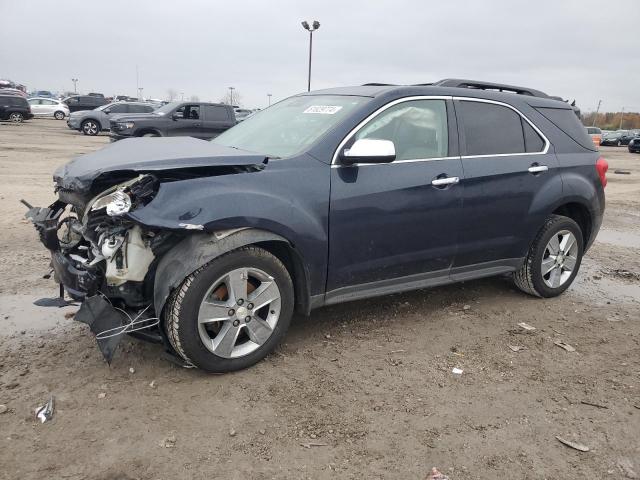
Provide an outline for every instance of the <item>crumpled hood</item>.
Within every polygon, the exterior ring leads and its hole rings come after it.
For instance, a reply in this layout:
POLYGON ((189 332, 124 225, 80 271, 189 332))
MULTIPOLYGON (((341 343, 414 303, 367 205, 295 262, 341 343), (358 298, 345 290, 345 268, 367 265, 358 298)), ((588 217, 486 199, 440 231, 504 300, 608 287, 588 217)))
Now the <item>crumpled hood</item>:
POLYGON ((226 166, 264 166, 267 156, 215 144, 210 142, 189 137, 177 137, 175 138, 135 138, 123 140, 113 143, 98 151, 83 155, 58 168, 54 173, 54 180, 59 188, 76 191, 80 193, 89 191, 93 181, 102 175, 115 172, 124 173, 129 172, 140 173, 187 168, 226 166))

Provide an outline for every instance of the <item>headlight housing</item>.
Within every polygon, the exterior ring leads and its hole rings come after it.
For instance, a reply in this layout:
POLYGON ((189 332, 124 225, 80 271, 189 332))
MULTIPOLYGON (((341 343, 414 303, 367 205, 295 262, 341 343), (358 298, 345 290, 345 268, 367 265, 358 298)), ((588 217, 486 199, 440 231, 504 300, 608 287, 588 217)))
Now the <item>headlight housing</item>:
POLYGON ((122 122, 117 124, 119 129, 122 130, 133 129, 135 125, 135 123, 133 122, 122 122))
POLYGON ((110 216, 119 216, 130 211, 132 204, 131 198, 128 194, 121 190, 117 190, 96 200, 91 207, 91 211, 95 211, 106 207, 106 213, 110 216))

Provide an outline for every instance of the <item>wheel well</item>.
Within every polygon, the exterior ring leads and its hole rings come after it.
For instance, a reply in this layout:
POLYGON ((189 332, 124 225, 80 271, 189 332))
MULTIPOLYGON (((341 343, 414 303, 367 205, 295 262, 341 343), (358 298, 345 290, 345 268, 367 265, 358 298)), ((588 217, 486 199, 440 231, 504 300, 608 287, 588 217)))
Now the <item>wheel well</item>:
POLYGON ((156 134, 160 136, 162 136, 162 135, 157 129, 151 128, 146 128, 136 132, 135 135, 136 137, 140 137, 146 134, 151 133, 156 134))
POLYGON ((566 216, 574 220, 579 226, 582 232, 584 245, 588 245, 592 231, 592 220, 588 209, 584 206, 578 203, 568 203, 557 208, 553 213, 554 214, 566 216))
POLYGON ((295 311, 303 314, 308 315, 310 311, 310 293, 308 281, 303 262, 300 256, 291 246, 284 242, 280 241, 267 241, 254 244, 266 250, 278 258, 284 264, 291 276, 294 285, 295 305, 295 311))

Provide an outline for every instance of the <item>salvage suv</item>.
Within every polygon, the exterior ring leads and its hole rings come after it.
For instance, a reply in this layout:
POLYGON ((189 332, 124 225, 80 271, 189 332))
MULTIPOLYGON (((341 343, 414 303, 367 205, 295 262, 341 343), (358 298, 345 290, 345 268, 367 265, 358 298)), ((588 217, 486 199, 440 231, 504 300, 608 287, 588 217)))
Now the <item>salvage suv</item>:
POLYGON ((310 92, 291 97, 252 116, 210 142, 190 138, 132 139, 80 157, 54 172, 57 201, 47 208, 31 208, 28 213, 51 255, 55 278, 72 298, 83 303, 75 318, 89 323, 99 339, 134 330, 138 322, 149 320, 156 330, 147 332, 185 363, 213 372, 226 372, 250 366, 272 351, 286 333, 294 310, 303 314, 326 305, 508 273, 523 292, 540 297, 554 297, 565 291, 576 278, 584 252, 593 244, 603 219, 607 165, 568 104, 531 89, 463 80, 444 80, 433 84, 414 86, 370 85, 310 92))

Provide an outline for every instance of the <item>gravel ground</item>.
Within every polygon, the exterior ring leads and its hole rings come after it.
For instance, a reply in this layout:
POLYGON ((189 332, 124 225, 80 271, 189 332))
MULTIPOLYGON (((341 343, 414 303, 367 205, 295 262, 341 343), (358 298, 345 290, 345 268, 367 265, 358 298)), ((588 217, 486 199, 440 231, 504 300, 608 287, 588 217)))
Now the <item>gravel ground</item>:
POLYGON ((540 300, 519 293, 505 276, 314 310, 311 318, 295 318, 285 343, 264 361, 249 370, 218 377, 180 368, 162 359, 160 347, 126 339, 110 368, 104 362, 85 326, 65 317, 68 310, 40 309, 31 305, 33 299, 56 294, 55 284, 43 278, 48 259, 32 227, 24 221, 20 197, 40 206, 53 200, 51 174, 54 168, 79 154, 98 149, 109 141, 104 134, 88 138, 53 120, 36 120, 20 125, 0 123, 0 341, 0 404, 7 407, 0 417, 0 478, 5 479, 305 479, 346 478, 423 479, 434 465, 453 480, 486 478, 539 479, 640 478, 640 155, 630 155, 625 148, 602 148, 602 155, 611 162, 604 227, 571 289, 558 299, 540 300), (36 424, 33 411, 53 394, 57 404, 53 421, 36 424), (579 452, 560 443, 555 436, 589 446, 590 452, 579 452), (528 334, 516 325, 523 321, 537 328, 528 334), (556 340, 573 345, 575 353, 558 348, 556 340), (631 174, 613 174, 614 169, 627 169, 631 174), (463 370, 461 375, 452 374, 454 366, 463 370), (525 347, 515 353, 508 346, 525 347))

